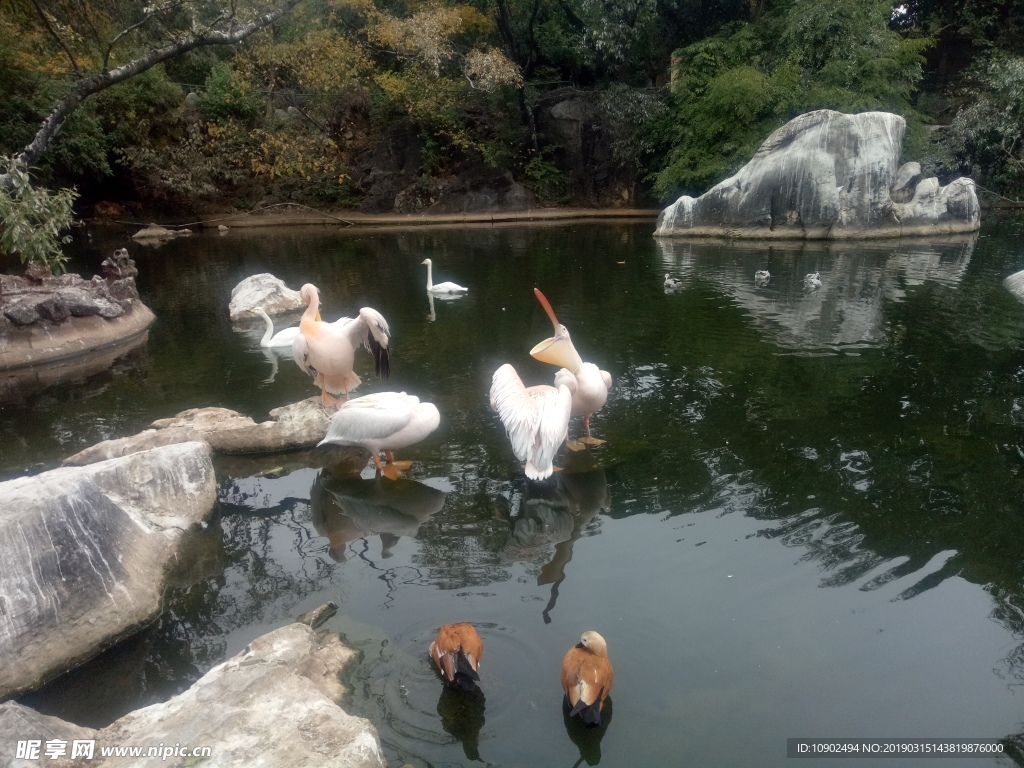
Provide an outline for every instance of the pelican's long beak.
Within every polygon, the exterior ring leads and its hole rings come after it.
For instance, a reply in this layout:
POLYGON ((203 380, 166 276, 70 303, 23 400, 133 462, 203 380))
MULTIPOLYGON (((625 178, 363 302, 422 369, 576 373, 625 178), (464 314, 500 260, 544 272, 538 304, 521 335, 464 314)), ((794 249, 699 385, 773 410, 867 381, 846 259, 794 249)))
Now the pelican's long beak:
POLYGON ((573 372, 577 371, 582 362, 567 333, 559 323, 549 302, 540 290, 535 288, 535 295, 551 321, 554 329, 554 336, 539 343, 531 349, 530 355, 539 361, 566 368, 573 372))

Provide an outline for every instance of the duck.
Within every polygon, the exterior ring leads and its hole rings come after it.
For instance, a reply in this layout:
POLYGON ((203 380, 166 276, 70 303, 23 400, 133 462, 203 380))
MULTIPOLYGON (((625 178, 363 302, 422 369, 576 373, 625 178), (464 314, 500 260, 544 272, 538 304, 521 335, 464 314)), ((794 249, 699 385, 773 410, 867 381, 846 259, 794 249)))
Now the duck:
POLYGON ((264 334, 260 341, 261 348, 272 348, 291 347, 295 338, 300 331, 298 326, 284 329, 274 335, 274 328, 273 321, 262 307, 256 307, 252 311, 263 319, 265 323, 266 329, 264 334))
POLYGON ((349 399, 351 391, 362 383, 353 370, 353 361, 356 348, 361 345, 373 354, 376 376, 385 381, 390 373, 389 339, 390 333, 387 322, 377 310, 369 307, 361 308, 357 317, 343 322, 327 323, 319 320, 319 294, 316 286, 306 283, 300 290, 300 295, 307 303, 307 308, 301 319, 299 327, 300 332, 293 341, 293 356, 297 365, 314 379, 314 384, 321 389, 321 399, 324 405, 336 405, 349 399), (345 398, 341 400, 336 396, 343 393, 345 398))
POLYGON ((680 279, 672 277, 669 273, 665 273, 664 288, 669 291, 677 290, 684 284, 680 279))
POLYGON ((422 261, 421 264, 426 264, 428 272, 426 290, 432 294, 461 294, 468 293, 469 289, 449 281, 442 282, 435 285, 432 281, 432 260, 428 258, 422 261))
POLYGON ((444 679, 445 685, 451 688, 468 692, 478 690, 479 671, 483 650, 483 645, 481 639, 473 626, 467 622, 443 625, 429 647, 429 654, 444 679))
POLYGON ((613 669, 609 658, 605 639, 595 631, 589 630, 582 633, 579 643, 568 650, 562 662, 561 677, 562 686, 570 706, 569 717, 579 717, 586 725, 599 726, 601 721, 601 710, 612 689, 613 679, 613 669))
POLYGON ((505 428, 517 459, 525 463, 524 472, 530 480, 544 480, 554 472, 554 457, 562 443, 566 440, 576 380, 567 370, 555 373, 554 385, 539 385, 526 387, 511 364, 505 363, 493 373, 489 395, 491 408, 496 412, 505 428))
POLYGON ((754 274, 754 281, 756 286, 763 286, 767 284, 771 277, 769 270, 757 270, 754 274))
POLYGON ((432 403, 420 401, 418 397, 402 392, 379 392, 349 400, 343 403, 330 419, 326 435, 317 446, 330 445, 363 447, 371 452, 375 466, 380 474, 391 479, 397 479, 402 471, 412 467, 412 462, 396 462, 391 451, 412 445, 422 440, 437 429, 440 423, 439 411, 432 403), (380 454, 383 450, 388 462, 386 467, 381 464, 380 454))
POLYGON ((606 441, 591 436, 590 417, 606 403, 612 380, 610 373, 600 369, 595 364, 583 361, 573 346, 569 333, 565 326, 559 323, 550 303, 539 289, 535 288, 534 293, 553 325, 554 335, 531 348, 530 355, 539 361, 558 366, 575 381, 572 399, 571 417, 583 416, 584 421, 585 437, 568 442, 569 449, 577 451, 588 445, 600 445, 606 441))
POLYGON ((813 290, 821 287, 822 283, 819 276, 819 271, 814 273, 809 273, 805 276, 804 281, 805 287, 813 290))

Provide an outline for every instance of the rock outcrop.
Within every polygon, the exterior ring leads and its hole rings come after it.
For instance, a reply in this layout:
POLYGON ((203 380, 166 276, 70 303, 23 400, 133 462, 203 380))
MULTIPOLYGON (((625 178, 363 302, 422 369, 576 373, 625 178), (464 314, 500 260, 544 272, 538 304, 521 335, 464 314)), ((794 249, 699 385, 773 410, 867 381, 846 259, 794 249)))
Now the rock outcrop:
POLYGON ((1020 271, 1006 277, 1003 282, 1003 286, 1020 301, 1024 303, 1024 271, 1020 271))
MULTIPOLYGON (((197 440, 205 442, 217 453, 232 454, 263 454, 287 451, 314 446, 326 436, 328 423, 333 412, 323 407, 318 396, 270 411, 270 420, 258 423, 251 418, 229 409, 213 407, 187 410, 171 418, 154 421, 151 428, 136 435, 101 442, 65 459, 64 465, 83 466, 159 446, 197 440)), ((326 447, 319 449, 327 463, 349 462, 358 465, 358 472, 366 463, 369 453, 361 449, 326 447)))
POLYGON ((53 276, 46 270, 28 270, 25 277, 0 275, 0 370, 60 361, 124 345, 130 346, 146 333, 156 317, 140 300, 134 281, 137 271, 126 250, 120 249, 103 262, 103 275, 87 280, 76 274, 53 276))
POLYGON ((349 715, 337 705, 344 691, 338 675, 355 654, 332 635, 317 636, 307 625, 294 623, 255 639, 241 653, 210 670, 186 691, 164 703, 136 710, 100 730, 83 729, 12 702, 0 705, 0 764, 15 765, 15 751, 18 740, 65 739, 69 758, 72 739, 94 740, 92 759, 75 761, 62 757, 51 760, 42 755, 24 765, 56 766, 81 765, 111 768, 142 768, 166 761, 167 765, 197 765, 230 768, 317 768, 321 766, 345 766, 349 768, 383 768, 386 764, 375 728, 368 720, 349 715), (103 756, 102 748, 132 745, 163 746, 180 751, 134 758, 103 756), (209 746, 209 754, 192 754, 192 748, 209 746))
POLYGON ((216 502, 216 483, 208 445, 192 442, 159 448, 81 468, 65 468, 0 483, 0 623, 0 699, 25 691, 93 656, 156 617, 160 612, 166 573, 185 531, 207 518, 216 502))
POLYGON ((796 118, 772 133, 744 168, 696 199, 684 196, 663 211, 657 223, 656 236, 720 236, 742 238, 845 239, 971 232, 980 227, 980 211, 973 182, 961 177, 943 188, 935 178, 923 179, 918 163, 898 164, 906 125, 903 117, 878 111, 849 115, 822 109, 796 118))
POLYGON ((287 287, 283 281, 269 273, 260 273, 244 279, 233 288, 229 305, 229 315, 232 321, 254 321, 253 310, 257 307, 262 307, 266 313, 272 317, 305 309, 305 303, 298 292, 287 287))

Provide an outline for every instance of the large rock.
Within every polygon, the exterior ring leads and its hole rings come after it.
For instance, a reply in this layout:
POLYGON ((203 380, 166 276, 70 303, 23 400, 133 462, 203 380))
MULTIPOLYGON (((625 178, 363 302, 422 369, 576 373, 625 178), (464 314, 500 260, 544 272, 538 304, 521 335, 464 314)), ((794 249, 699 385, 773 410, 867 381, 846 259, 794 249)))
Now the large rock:
POLYGON ((134 745, 210 747, 209 756, 173 755, 166 765, 196 765, 231 768, 299 768, 329 766, 352 768, 382 768, 386 765, 375 728, 368 720, 349 715, 337 705, 344 690, 338 675, 355 654, 332 635, 319 637, 304 624, 290 624, 254 640, 241 653, 213 668, 186 691, 164 703, 134 711, 100 730, 81 729, 11 702, 0 706, 0 765, 70 765, 65 759, 14 761, 17 741, 29 739, 95 739, 94 757, 80 764, 95 767, 148 768, 168 756, 129 758, 102 757, 101 747, 134 745))
POLYGON ((64 468, 0 484, 0 657, 0 699, 37 687, 47 679, 85 661, 155 618, 160 613, 166 568, 175 558, 183 532, 207 518, 216 502, 216 483, 208 446, 194 442, 165 447, 80 468, 64 468))
POLYGON ((492 168, 482 163, 467 168, 458 175, 455 180, 445 185, 439 192, 439 199, 425 210, 427 214, 435 214, 475 212, 521 211, 530 209, 535 203, 532 193, 522 185, 514 181, 510 171, 492 168))
POLYGON ((1003 286, 1020 301, 1024 303, 1024 271, 1020 271, 1010 275, 1004 279, 1003 286))
MULTIPOLYGON (((154 421, 153 428, 132 436, 104 441, 63 460, 65 465, 82 466, 159 446, 194 440, 204 441, 218 454, 267 454, 313 447, 326 436, 328 423, 334 412, 323 407, 318 396, 269 411, 271 419, 257 424, 252 418, 229 409, 214 407, 187 410, 171 418, 154 421)), ((348 457, 361 458, 360 470, 365 464, 369 453, 361 449, 326 447, 318 450, 330 464, 343 461, 348 457)))
POLYGON ((898 166, 905 125, 904 118, 883 111, 848 115, 824 109, 801 115, 775 131, 736 175, 723 181, 698 198, 684 196, 663 211, 657 223, 656 236, 722 236, 742 238, 790 238, 827 239, 889 237, 974 231, 980 227, 980 212, 973 182, 961 178, 942 188, 936 179, 923 179, 917 163, 898 166))
POLYGON ((233 288, 229 305, 229 314, 232 321, 244 321, 254 319, 253 310, 257 307, 262 307, 271 317, 296 311, 306 306, 298 291, 289 289, 282 280, 269 273, 260 273, 244 279, 233 288))

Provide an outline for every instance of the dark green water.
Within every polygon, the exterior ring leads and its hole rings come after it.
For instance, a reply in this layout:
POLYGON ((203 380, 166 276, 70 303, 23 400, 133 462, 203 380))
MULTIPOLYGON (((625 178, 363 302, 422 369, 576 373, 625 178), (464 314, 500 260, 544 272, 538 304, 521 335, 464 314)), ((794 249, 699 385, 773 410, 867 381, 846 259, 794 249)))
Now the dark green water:
MULTIPOLYGON (((442 428, 399 456, 417 461, 403 482, 331 478, 277 456, 260 461, 219 461, 220 508, 214 524, 194 537, 195 561, 176 576, 164 616, 150 630, 24 701, 90 725, 178 691, 254 637, 330 599, 341 607, 329 624, 363 652, 346 707, 374 721, 392 764, 537 766, 608 765, 786 765, 786 737, 1009 737, 1024 731, 1024 413, 1024 308, 1001 287, 1003 277, 1024 267, 1020 220, 987 223, 978 240, 796 248, 655 242, 650 224, 419 230, 385 233, 282 229, 194 237, 153 251, 135 247, 141 296, 160 318, 145 347, 121 359, 110 372, 24 396, 0 407, 0 473, 10 477, 190 407, 225 406, 262 419, 271 408, 315 394, 310 381, 285 357, 274 378, 255 331, 234 330, 226 316, 230 289, 249 274, 270 270, 294 287, 312 281, 320 287, 328 320, 367 304, 383 312, 394 333, 392 381, 374 380, 368 354, 356 359, 365 392, 401 388, 437 404, 442 428), (616 387, 593 427, 608 444, 560 462, 567 468, 542 486, 527 485, 486 396, 492 371, 510 361, 529 384, 550 381, 554 369, 531 360, 526 351, 551 330, 530 289, 543 288, 583 357, 612 372, 616 387), (603 633, 617 674, 607 729, 580 733, 563 723, 558 673, 561 657, 586 628, 603 633), (484 637, 483 702, 443 694, 424 652, 438 625, 472 620, 484 637), (421 259, 434 260, 436 278, 470 286, 469 296, 429 308, 421 259), (774 277, 766 288, 754 287, 753 272, 767 266, 774 277), (807 292, 801 278, 817 269, 824 286, 807 292), (682 290, 665 293, 664 272, 683 278, 682 290), (258 476, 283 465, 283 477, 258 476)), ((79 259, 86 269, 125 243, 121 234, 98 231, 79 259)))

